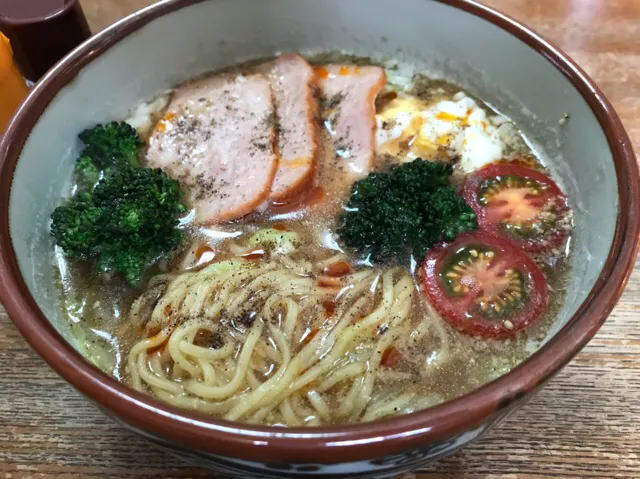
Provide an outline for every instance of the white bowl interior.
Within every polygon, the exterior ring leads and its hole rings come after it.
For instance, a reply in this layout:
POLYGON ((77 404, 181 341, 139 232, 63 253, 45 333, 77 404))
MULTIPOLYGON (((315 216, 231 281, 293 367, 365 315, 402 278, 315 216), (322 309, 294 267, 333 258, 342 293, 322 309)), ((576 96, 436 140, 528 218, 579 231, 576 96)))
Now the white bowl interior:
POLYGON ((569 196, 576 213, 573 269, 565 303, 553 328, 557 331, 573 315, 594 285, 610 249, 618 210, 618 192, 613 157, 604 134, 588 104, 566 77, 535 50, 488 21, 436 1, 404 0, 401 8, 390 8, 386 0, 273 0, 265 3, 251 0, 217 0, 198 3, 152 21, 93 60, 70 84, 60 91, 42 115, 24 147, 15 173, 10 200, 10 233, 21 271, 40 309, 68 340, 67 324, 60 312, 52 276, 52 243, 48 233, 50 213, 68 192, 73 165, 78 153, 76 136, 80 130, 96 123, 125 118, 130 109, 190 77, 245 59, 269 56, 280 51, 319 51, 342 50, 365 55, 380 54, 419 64, 426 72, 451 79, 515 120, 552 169, 569 196), (558 122, 566 112, 572 117, 562 128, 558 122))

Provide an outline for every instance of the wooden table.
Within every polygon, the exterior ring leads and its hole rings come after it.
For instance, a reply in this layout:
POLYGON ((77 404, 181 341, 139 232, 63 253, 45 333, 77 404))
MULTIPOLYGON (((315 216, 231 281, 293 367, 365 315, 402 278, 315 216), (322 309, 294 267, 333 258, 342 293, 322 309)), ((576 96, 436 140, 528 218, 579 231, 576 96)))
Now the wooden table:
MULTIPOLYGON (((439 461, 417 476, 421 478, 509 479, 570 478, 640 478, 640 265, 632 275, 630 283, 616 310, 592 342, 529 404, 479 442, 446 459, 439 461)), ((99 478, 190 478, 213 477, 205 471, 188 466, 158 450, 110 421, 50 370, 36 354, 31 351, 13 327, 0 305, 0 479, 66 477, 99 478)), ((484 0, 489 4, 521 20, 564 48, 601 86, 620 114, 633 141, 636 151, 640 151, 640 0, 484 0)), ((120 17, 152 2, 148 0, 82 0, 86 13, 94 30, 98 30, 120 17)))

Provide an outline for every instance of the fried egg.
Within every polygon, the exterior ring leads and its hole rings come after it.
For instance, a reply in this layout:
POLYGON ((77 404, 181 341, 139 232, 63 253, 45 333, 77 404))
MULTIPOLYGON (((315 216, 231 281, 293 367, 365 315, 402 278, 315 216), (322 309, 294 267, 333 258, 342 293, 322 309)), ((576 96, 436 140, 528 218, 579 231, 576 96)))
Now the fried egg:
POLYGON ((465 172, 472 171, 502 158, 504 146, 499 129, 505 119, 496 115, 491 116, 471 98, 461 91, 448 100, 442 100, 429 104, 416 97, 403 93, 391 93, 392 99, 386 102, 377 114, 377 145, 379 154, 388 154, 403 161, 411 161, 417 158, 444 161, 458 159, 458 165, 465 172))

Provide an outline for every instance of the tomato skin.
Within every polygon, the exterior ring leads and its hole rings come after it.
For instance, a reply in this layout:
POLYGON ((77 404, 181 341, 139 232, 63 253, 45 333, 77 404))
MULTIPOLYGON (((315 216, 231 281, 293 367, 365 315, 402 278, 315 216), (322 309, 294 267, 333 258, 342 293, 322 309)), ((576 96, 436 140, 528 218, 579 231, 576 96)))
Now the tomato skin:
POLYGON ((483 232, 475 232, 460 235, 452 242, 439 244, 428 252, 423 265, 425 291, 429 300, 447 322, 463 333, 488 339, 502 339, 514 336, 540 318, 547 308, 548 300, 547 284, 543 274, 532 259, 512 242, 503 238, 483 232), (448 294, 439 273, 442 268, 448 265, 447 261, 453 253, 464 247, 474 245, 482 245, 489 246, 500 254, 499 263, 512 268, 517 268, 525 277, 529 286, 526 295, 527 300, 514 315, 507 318, 511 324, 510 328, 506 326, 506 322, 485 317, 477 311, 470 311, 469 307, 473 298, 468 296, 456 297, 448 294))
POLYGON ((565 242, 572 229, 564 223, 571 211, 569 207, 567 198, 553 180, 543 173, 518 164, 501 164, 491 164, 475 172, 468 178, 463 187, 462 194, 466 201, 476 214, 480 230, 508 238, 529 253, 546 253, 565 242), (533 238, 520 238, 506 232, 501 224, 490 218, 489 209, 481 204, 478 195, 478 191, 485 181, 498 177, 504 177, 510 175, 532 180, 545 187, 545 192, 548 200, 554 202, 555 211, 558 217, 556 227, 549 232, 533 238))

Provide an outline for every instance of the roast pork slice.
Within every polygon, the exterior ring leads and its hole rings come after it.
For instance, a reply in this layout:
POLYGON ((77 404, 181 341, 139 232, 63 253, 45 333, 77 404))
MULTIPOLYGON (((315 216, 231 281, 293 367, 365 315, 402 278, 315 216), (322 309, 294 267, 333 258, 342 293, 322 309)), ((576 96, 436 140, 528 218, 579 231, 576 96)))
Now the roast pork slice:
POLYGON ((179 180, 187 195, 186 201, 195 211, 195 221, 199 224, 209 224, 235 219, 250 213, 269 196, 278 164, 278 158, 275 147, 276 135, 276 115, 270 80, 264 74, 239 75, 223 74, 194 81, 178 88, 173 94, 164 117, 157 125, 150 138, 147 156, 148 166, 161 168, 169 175, 179 180))
POLYGON ((325 124, 331 136, 335 153, 332 165, 326 165, 333 175, 339 175, 345 181, 352 182, 367 176, 373 165, 376 143, 375 139, 376 123, 375 99, 386 83, 386 75, 382 68, 374 66, 352 66, 331 64, 316 68, 320 87, 324 100, 324 110, 325 124))
POLYGON ((316 76, 312 67, 299 54, 283 54, 274 60, 260 66, 259 70, 269 77, 274 95, 278 120, 278 130, 277 145, 280 161, 272 186, 271 199, 278 201, 294 195, 312 181, 318 154, 318 131, 315 120, 317 113, 317 103, 314 97, 316 76))

